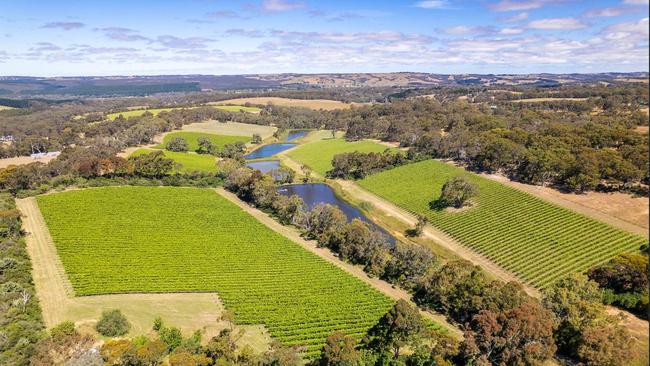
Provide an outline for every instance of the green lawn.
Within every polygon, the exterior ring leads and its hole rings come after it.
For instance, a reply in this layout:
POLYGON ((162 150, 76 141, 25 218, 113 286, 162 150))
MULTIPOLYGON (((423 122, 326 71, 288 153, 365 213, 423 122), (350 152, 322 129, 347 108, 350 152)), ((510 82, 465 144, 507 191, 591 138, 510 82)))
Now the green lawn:
POLYGON ((335 329, 359 338, 392 306, 393 301, 366 284, 270 229, 211 189, 167 187, 104 187, 38 196, 37 201, 53 239, 68 277, 77 296, 117 293, 200 292, 217 292, 227 309, 233 310, 237 324, 264 324, 272 337, 287 345, 307 345, 308 356, 316 356, 326 337, 335 329))
MULTIPOLYGON (((195 171, 214 172, 216 169, 216 160, 214 156, 205 154, 187 153, 179 152, 163 151, 164 155, 169 158, 182 165, 178 170, 180 172, 189 173, 195 171)), ((131 154, 131 156, 136 156, 153 152, 155 150, 145 149, 138 149, 131 154)))
POLYGON ((631 234, 499 183, 435 160, 422 161, 372 175, 358 182, 360 186, 399 205, 407 210, 425 215, 429 218, 429 222, 471 248, 491 259, 505 268, 514 272, 537 287, 544 287, 568 273, 583 271, 597 264, 608 260, 620 252, 637 249, 648 240, 631 234), (429 202, 438 198, 443 184, 448 178, 464 173, 480 187, 475 206, 457 212, 439 211, 429 208, 429 202))
MULTIPOLYGON (((199 108, 199 105, 194 107, 181 107, 159 108, 154 108, 143 110, 141 109, 137 110, 133 110, 111 113, 105 116, 110 120, 114 120, 121 114, 124 118, 128 118, 136 116, 140 116, 147 111, 151 113, 155 116, 162 112, 165 112, 177 109, 190 109, 199 108)), ((225 105, 223 106, 210 106, 210 107, 228 111, 242 111, 252 113, 258 113, 262 110, 257 107, 235 106, 229 106, 225 105)))
POLYGON ((212 144, 220 149, 225 145, 234 143, 240 141, 246 143, 251 142, 251 137, 247 136, 236 136, 222 135, 198 132, 173 132, 166 135, 163 140, 163 143, 155 147, 162 149, 174 138, 179 137, 184 138, 188 143, 189 147, 189 151, 194 151, 198 149, 198 139, 201 137, 208 138, 212 143, 212 144))
POLYGON ((336 154, 356 151, 363 152, 384 152, 389 147, 370 141, 364 141, 348 142, 341 138, 333 139, 330 138, 305 144, 298 147, 291 151, 287 154, 290 158, 306 165, 314 171, 324 176, 326 172, 332 169, 331 161, 336 154))

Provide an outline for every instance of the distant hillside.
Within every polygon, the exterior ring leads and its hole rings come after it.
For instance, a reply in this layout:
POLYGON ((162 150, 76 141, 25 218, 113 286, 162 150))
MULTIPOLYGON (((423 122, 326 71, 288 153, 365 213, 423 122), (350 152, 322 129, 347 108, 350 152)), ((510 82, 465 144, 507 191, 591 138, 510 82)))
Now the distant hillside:
POLYGON ((262 74, 240 75, 173 75, 139 76, 83 77, 61 77, 51 78, 7 76, 0 78, 0 93, 6 96, 14 95, 33 96, 53 95, 84 96, 143 96, 160 93, 197 91, 204 90, 249 90, 272 89, 381 87, 420 87, 464 85, 525 85, 549 87, 572 83, 617 82, 648 82, 648 72, 584 74, 523 74, 519 75, 465 74, 455 75, 409 72, 394 73, 309 74, 262 74))

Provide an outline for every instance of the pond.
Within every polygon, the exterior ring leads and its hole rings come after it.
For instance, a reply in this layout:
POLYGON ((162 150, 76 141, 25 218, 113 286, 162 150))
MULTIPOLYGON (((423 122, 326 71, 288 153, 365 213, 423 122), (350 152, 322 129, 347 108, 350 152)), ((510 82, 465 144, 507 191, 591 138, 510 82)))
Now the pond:
POLYGON ((306 205, 310 209, 321 203, 326 204, 330 204, 338 207, 345 214, 349 221, 355 218, 357 218, 369 224, 373 228, 381 232, 386 235, 390 243, 394 244, 396 239, 383 229, 368 219, 360 210, 338 198, 334 193, 331 187, 326 184, 320 183, 311 183, 307 184, 299 184, 283 185, 278 188, 278 192, 283 195, 289 196, 295 194, 302 198, 306 205))
POLYGON ((244 157, 246 159, 253 159, 270 157, 278 153, 291 148, 297 145, 292 143, 276 143, 272 144, 268 144, 261 147, 253 151, 244 157))
POLYGON ((271 160, 267 161, 261 161, 249 162, 245 164, 252 169, 256 170, 260 170, 263 173, 267 173, 272 170, 280 167, 280 161, 278 160, 271 160))
POLYGON ((286 141, 291 141, 304 136, 308 134, 309 132, 309 130, 292 130, 291 132, 290 130, 287 136, 286 141))

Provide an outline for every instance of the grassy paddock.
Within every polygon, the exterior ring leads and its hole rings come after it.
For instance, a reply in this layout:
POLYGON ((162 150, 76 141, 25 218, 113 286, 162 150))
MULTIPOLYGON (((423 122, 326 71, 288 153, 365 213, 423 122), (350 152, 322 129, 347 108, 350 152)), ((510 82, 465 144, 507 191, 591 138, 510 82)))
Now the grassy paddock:
POLYGON ((334 329, 359 338, 389 309, 393 302, 373 288, 270 229, 212 190, 206 189, 166 187, 106 187, 38 196, 37 200, 66 272, 77 296, 119 293, 217 292, 226 307, 234 312, 236 323, 242 325, 264 324, 271 336, 287 345, 306 345, 308 354, 312 356, 317 354, 325 339, 334 329))
MULTIPOLYGON (((216 160, 214 156, 206 154, 185 153, 181 152, 163 151, 165 157, 169 158, 181 165, 178 171, 180 172, 189 173, 195 171, 212 172, 216 170, 216 160)), ((137 156, 154 152, 154 150, 141 148, 135 151, 130 156, 137 156)))
POLYGON ((221 135, 198 132, 191 132, 184 131, 180 132, 176 132, 168 133, 164 138, 162 144, 154 147, 162 149, 174 138, 180 137, 188 141, 189 151, 194 151, 198 149, 198 139, 202 137, 208 139, 216 147, 220 149, 227 144, 231 144, 240 141, 246 143, 251 142, 251 137, 247 136, 243 136, 221 135))
POLYGON ((412 212, 426 215, 432 224, 452 236, 465 245, 484 255, 537 287, 545 287, 566 274, 585 270, 597 264, 608 260, 620 252, 635 249, 648 241, 643 238, 620 230, 564 208, 552 204, 516 189, 435 160, 428 160, 403 166, 369 176, 359 182, 360 186, 412 212), (441 211, 430 208, 429 203, 439 197, 442 185, 449 178, 463 173, 480 188, 474 206, 457 212, 441 211))
POLYGON ((287 153, 290 158, 306 165, 320 175, 325 175, 327 171, 332 169, 331 161, 336 154, 356 151, 361 152, 382 152, 389 148, 375 142, 363 140, 364 141, 348 142, 341 138, 333 139, 329 138, 302 145, 294 149, 287 153))

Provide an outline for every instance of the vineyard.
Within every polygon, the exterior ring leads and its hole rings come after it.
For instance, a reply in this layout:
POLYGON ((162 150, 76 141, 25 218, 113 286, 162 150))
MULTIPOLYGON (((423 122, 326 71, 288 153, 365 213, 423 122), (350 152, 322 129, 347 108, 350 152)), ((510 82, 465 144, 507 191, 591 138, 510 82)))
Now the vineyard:
POLYGON ((238 142, 242 142, 246 143, 252 140, 250 136, 239 136, 223 135, 195 132, 188 132, 184 131, 182 132, 176 132, 168 133, 164 138, 162 144, 155 147, 162 149, 174 138, 182 138, 186 140, 188 144, 189 151, 194 151, 199 148, 198 143, 198 138, 207 138, 216 148, 221 149, 224 145, 238 142))
POLYGON ((143 292, 216 292, 229 310, 233 310, 237 324, 264 324, 272 337, 287 345, 306 345, 307 356, 315 357, 327 336, 336 329, 359 338, 391 307, 392 301, 369 286, 270 229, 212 190, 191 188, 159 187, 105 187, 39 196, 37 200, 76 295, 143 292))
MULTIPOLYGON (((173 160, 181 166, 176 170, 185 173, 190 173, 195 171, 212 172, 216 170, 216 160, 214 156, 205 154, 185 153, 181 152, 163 151, 165 157, 173 160)), ((153 152, 155 150, 141 148, 133 152, 130 156, 136 156, 153 152)))
POLYGON ((435 160, 428 160, 403 166, 367 177, 359 182, 362 187, 410 211, 428 216, 430 223, 464 244, 518 275, 535 286, 543 288, 569 273, 581 271, 608 260, 621 252, 638 248, 648 241, 643 238, 623 231, 569 210, 552 204, 511 187, 468 173, 464 170, 435 160), (439 197, 442 186, 447 179, 460 174, 465 174, 480 188, 472 206, 457 212, 431 209, 430 203, 439 197))
POLYGON ((330 139, 332 138, 301 145, 287 154, 290 158, 308 166, 311 169, 319 174, 324 176, 326 172, 332 169, 331 161, 336 154, 356 151, 361 152, 384 152, 389 147, 370 141, 363 141, 349 142, 343 139, 330 139))

